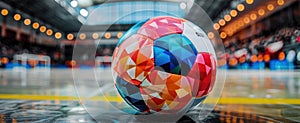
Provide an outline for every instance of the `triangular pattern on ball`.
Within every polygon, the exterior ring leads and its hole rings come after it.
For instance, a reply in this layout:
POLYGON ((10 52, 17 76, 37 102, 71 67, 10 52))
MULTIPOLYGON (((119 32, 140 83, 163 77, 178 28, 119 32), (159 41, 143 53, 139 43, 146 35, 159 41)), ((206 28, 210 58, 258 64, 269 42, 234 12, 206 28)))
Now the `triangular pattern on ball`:
POLYGON ((195 106, 203 102, 211 90, 215 82, 216 76, 216 56, 212 44, 205 34, 203 30, 192 23, 186 20, 179 18, 166 16, 148 19, 136 24, 127 32, 122 37, 119 41, 113 55, 112 67, 115 84, 118 91, 122 98, 132 107, 136 110, 142 112, 152 112, 175 113, 185 109, 187 105, 191 106, 195 106))
POLYGON ((198 53, 197 58, 194 65, 190 72, 187 76, 190 80, 190 84, 193 85, 192 92, 194 97, 201 97, 208 94, 211 90, 215 82, 216 74, 216 63, 214 58, 208 53, 198 53))
POLYGON ((179 18, 169 17, 156 17, 158 18, 151 19, 144 24, 139 30, 137 33, 148 37, 154 40, 161 37, 171 34, 182 34, 184 26, 183 25, 184 20, 178 19, 179 18))
POLYGON ((161 71, 155 70, 154 69, 148 77, 147 75, 147 80, 153 83, 149 86, 143 87, 142 85, 140 89, 142 96, 144 99, 147 105, 150 109, 158 112, 163 111, 168 111, 166 112, 174 111, 176 112, 181 110, 191 101, 192 97, 191 93, 191 89, 187 78, 183 76, 169 73, 161 71))
POLYGON ((141 84, 142 80, 144 80, 148 74, 153 68, 154 70, 153 45, 153 41, 150 39, 146 37, 141 35, 136 34, 134 35, 133 35, 127 39, 120 45, 118 49, 118 53, 117 53, 113 56, 114 58, 113 62, 115 66, 113 68, 116 73, 122 78, 126 81, 131 83, 132 84, 137 85, 141 84))
POLYGON ((187 75, 192 67, 195 61, 197 55, 197 51, 195 47, 193 45, 191 41, 184 36, 180 34, 172 34, 156 39, 154 42, 154 56, 155 68, 158 70, 180 75, 187 75))
POLYGON ((147 105, 145 104, 144 99, 143 99, 138 87, 132 84, 131 84, 124 80, 119 77, 117 77, 115 84, 116 87, 119 93, 124 100, 130 104, 133 104, 129 106, 131 106, 135 109, 140 111, 141 112, 149 112, 149 109, 147 105))

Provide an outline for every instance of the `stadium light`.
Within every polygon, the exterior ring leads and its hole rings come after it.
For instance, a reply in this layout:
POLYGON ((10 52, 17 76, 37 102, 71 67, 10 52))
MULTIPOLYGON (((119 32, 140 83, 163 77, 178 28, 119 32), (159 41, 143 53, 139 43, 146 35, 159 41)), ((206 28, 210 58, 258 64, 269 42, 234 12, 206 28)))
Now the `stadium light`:
POLYGON ((220 25, 223 26, 226 24, 225 20, 224 19, 220 19, 219 22, 220 25))
POLYGON ((121 38, 123 36, 123 32, 119 32, 118 34, 117 32, 117 38, 121 38))
POLYGON ((106 32, 104 36, 106 39, 112 38, 111 37, 111 33, 107 32, 106 32))
POLYGON ((230 14, 232 17, 236 17, 238 13, 236 10, 232 10, 231 9, 230 14))
POLYGON ((262 16, 265 14, 265 10, 263 9, 259 9, 258 12, 259 15, 262 16))
POLYGON ((250 16, 251 20, 256 20, 257 19, 257 15, 254 13, 253 12, 250 16))
POLYGON ((244 11, 245 7, 243 4, 238 4, 237 6, 237 10, 240 11, 244 11))
POLYGON ((274 5, 272 4, 268 4, 267 7, 268 10, 271 11, 274 9, 274 5))
POLYGON ((5 16, 9 15, 7 14, 9 13, 7 9, 2 9, 1 11, 1 15, 5 16))
POLYGON ((231 16, 229 15, 225 15, 224 18, 225 21, 229 22, 231 20, 231 16))
POLYGON ((89 13, 88 12, 86 9, 81 9, 80 12, 81 15, 85 17, 87 17, 89 13))
POLYGON ((78 6, 78 1, 74 0, 72 0, 70 3, 73 8, 74 6, 74 8, 78 6))
POLYGON ((86 34, 85 33, 81 33, 79 36, 80 39, 82 40, 86 39, 86 34))
POLYGON ((217 23, 216 22, 213 26, 215 30, 219 30, 220 29, 220 25, 217 23))
POLYGON ((58 39, 59 39, 63 36, 62 35, 60 32, 56 32, 55 34, 55 38, 58 39))
POLYGON ((249 17, 244 17, 243 21, 244 19, 244 23, 248 24, 250 21, 249 17))
POLYGON ((68 41, 69 40, 73 40, 74 36, 73 34, 69 33, 67 36, 68 41))
POLYGON ((214 33, 213 32, 209 32, 208 35, 209 39, 213 39, 214 37, 214 33))
POLYGON ((286 2, 283 0, 277 0, 277 4, 281 6, 282 5, 286 2))
POLYGON ((99 34, 97 33, 93 33, 92 36, 92 38, 96 40, 97 39, 99 38, 99 34))
POLYGON ((228 36, 227 35, 225 32, 221 32, 220 35, 221 38, 224 39, 228 36))
POLYGON ((40 32, 44 32, 48 29, 44 26, 41 26, 40 28, 40 32))
POLYGON ((182 2, 180 4, 180 8, 183 10, 185 10, 187 7, 186 3, 182 2))
POLYGON ((15 14, 14 16, 14 20, 18 21, 21 20, 21 15, 19 14, 15 14))
POLYGON ((54 33, 53 32, 52 29, 48 29, 46 32, 47 35, 50 36, 54 33))
POLYGON ((254 0, 246 0, 246 3, 249 4, 253 4, 254 0))
POLYGON ((28 26, 29 25, 31 24, 31 20, 27 18, 27 19, 24 20, 24 24, 28 26))
POLYGON ((38 29, 40 25, 39 24, 38 22, 34 22, 32 26, 34 29, 38 29))

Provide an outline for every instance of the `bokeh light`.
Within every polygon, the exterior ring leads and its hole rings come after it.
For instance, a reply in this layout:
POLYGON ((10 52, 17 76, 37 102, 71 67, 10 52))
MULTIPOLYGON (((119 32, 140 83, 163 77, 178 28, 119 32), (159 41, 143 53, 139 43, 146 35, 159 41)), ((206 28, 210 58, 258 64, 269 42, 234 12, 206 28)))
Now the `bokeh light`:
POLYGON ((86 34, 85 33, 81 33, 79 36, 80 39, 82 40, 86 39, 86 34))
POLYGON ((7 9, 2 9, 1 11, 1 15, 5 16, 9 15, 7 14, 9 13, 7 9))
POLYGON ((217 23, 216 23, 213 25, 215 30, 219 30, 220 29, 220 25, 217 23))
POLYGON ((70 33, 67 35, 67 39, 69 40, 73 40, 74 39, 74 35, 70 33))
POLYGON ((107 32, 106 32, 104 36, 106 39, 110 39, 111 37, 111 33, 107 32))
POLYGON ((62 33, 58 32, 55 33, 55 38, 58 39, 60 39, 62 37, 62 33))
POLYGON ((39 24, 38 22, 34 22, 32 26, 34 29, 38 29, 40 25, 39 24))
POLYGON ((21 15, 19 14, 15 14, 14 16, 14 20, 18 21, 21 20, 21 15))
POLYGON ((47 29, 46 33, 49 37, 50 36, 53 34, 53 30, 51 29, 47 29))
POLYGON ((226 23, 224 19, 220 19, 219 21, 219 25, 222 26, 224 26, 226 23))
POLYGON ((268 10, 270 11, 274 10, 274 5, 272 4, 268 4, 267 7, 268 10))
POLYGON ((259 15, 262 16, 265 14, 265 10, 263 9, 259 9, 258 12, 259 15))
POLYGON ((231 20, 231 16, 229 15, 225 15, 224 18, 224 20, 228 22, 229 21, 231 20))
POLYGON ((238 13, 236 10, 232 10, 231 9, 230 14, 232 17, 236 17, 238 13))
POLYGON ((29 25, 31 24, 31 20, 27 18, 27 19, 24 20, 24 24, 28 26, 29 25))
POLYGON ((45 32, 47 30, 46 26, 41 26, 40 28, 40 32, 45 32))
POLYGON ((240 11, 244 11, 245 7, 243 4, 238 4, 237 6, 237 10, 240 11))
POLYGON ((96 40, 97 39, 99 38, 99 34, 97 33, 93 33, 92 36, 92 38, 96 40))

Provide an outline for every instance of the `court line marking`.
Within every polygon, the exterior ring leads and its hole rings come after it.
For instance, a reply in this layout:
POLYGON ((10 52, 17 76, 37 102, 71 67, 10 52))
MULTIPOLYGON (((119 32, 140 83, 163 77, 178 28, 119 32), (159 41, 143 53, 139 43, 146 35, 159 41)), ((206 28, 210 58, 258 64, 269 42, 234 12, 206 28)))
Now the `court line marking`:
MULTIPOLYGON (((300 99, 296 98, 220 98, 218 102, 218 104, 293 104, 300 105, 300 99)), ((0 94, 0 99, 8 99, 27 100, 53 100, 72 101, 79 101, 79 98, 74 96, 64 96, 44 95, 34 95, 16 94, 0 94)), ((119 102, 117 103, 123 102, 123 99, 121 97, 117 96, 96 96, 98 97, 94 97, 86 99, 82 99, 82 101, 100 101, 115 102, 119 102)), ((215 103, 218 99, 216 98, 209 98, 203 103, 215 103)))

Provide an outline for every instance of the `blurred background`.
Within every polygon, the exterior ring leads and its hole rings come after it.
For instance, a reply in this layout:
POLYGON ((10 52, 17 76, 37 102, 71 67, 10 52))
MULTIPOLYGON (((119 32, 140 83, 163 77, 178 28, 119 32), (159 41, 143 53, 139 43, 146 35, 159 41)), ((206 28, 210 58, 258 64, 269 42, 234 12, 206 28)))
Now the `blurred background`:
MULTIPOLYGON (((148 13, 144 15, 134 15, 123 19, 117 23, 114 23, 113 17, 131 10, 146 7, 150 9, 155 8, 162 8, 166 11, 180 17, 185 17, 187 13, 183 12, 187 5, 182 2, 166 1, 159 2, 143 1, 121 1, 123 2, 114 1, 104 4, 105 0, 78 0, 34 1, 3 0, 1 3, 1 14, 0 18, 1 26, 1 68, 11 69, 20 65, 20 60, 13 58, 17 55, 27 53, 42 56, 49 57, 49 61, 45 62, 38 60, 27 60, 26 68, 34 68, 46 64, 54 68, 59 68, 82 67, 72 60, 72 53, 75 40, 79 40, 84 45, 95 45, 95 40, 101 39, 101 47, 96 50, 96 56, 111 56, 117 41, 132 25, 146 17, 152 17, 162 15, 158 12, 148 13), (81 30, 79 34, 78 31, 85 22, 87 17, 92 11, 100 6, 106 12, 98 12, 99 16, 94 23, 87 23, 89 27, 81 30), (103 30, 106 25, 111 25, 108 30, 103 30)), ((299 43, 299 1, 295 0, 274 0, 270 1, 240 0, 235 0, 229 1, 223 0, 207 1, 195 0, 194 2, 200 5, 207 13, 214 23, 213 28, 219 31, 220 36, 223 40, 226 52, 223 57, 227 59, 219 61, 219 65, 229 69, 256 69, 287 70, 299 68, 300 61, 299 48, 297 47, 299 43)), ((207 32, 209 38, 214 38, 214 34, 207 32)), ((92 67, 94 63, 91 60, 88 66, 92 67)), ((95 56, 87 56, 82 59, 88 59, 95 56)))
MULTIPOLYGON (((143 14, 134 14, 115 22, 114 18, 127 12, 142 8, 163 10, 179 17, 201 18, 196 14, 192 2, 201 6, 211 19, 213 23, 212 28, 220 33, 206 32, 209 38, 221 37, 224 47, 225 53, 219 54, 218 67, 222 70, 227 71, 225 86, 219 102, 210 117, 203 121, 208 122, 300 122, 300 72, 300 0, 192 0, 188 2, 184 0, 67 0, 1 0, 0 5, 0 68, 0 106, 10 106, 10 108, 0 108, 0 122, 24 121, 55 122, 76 122, 83 121, 94 122, 95 120, 89 117, 77 100, 72 77, 71 68, 84 71, 82 76, 94 74, 85 71, 95 68, 101 72, 109 71, 111 63, 111 57, 118 41, 128 29, 141 20, 150 17, 165 15, 159 12, 147 12, 143 14), (75 44, 85 49, 95 48, 95 50, 86 50, 80 57, 84 63, 78 63, 72 59, 75 44), (86 21, 91 13, 99 15, 92 21, 86 21), (104 10, 93 13, 95 9, 104 10), (42 111, 45 115, 39 117, 42 111), (28 106, 33 108, 23 108, 28 106)), ((93 79, 87 77, 81 82, 85 84, 82 88, 87 91, 93 86, 86 83, 92 83, 93 79)), ((100 83, 101 90, 105 92, 108 87, 113 87, 112 81, 100 83)), ((190 117, 184 117, 179 121, 198 121, 190 117)), ((108 116, 108 118, 99 120, 105 122, 114 119, 108 116)))

